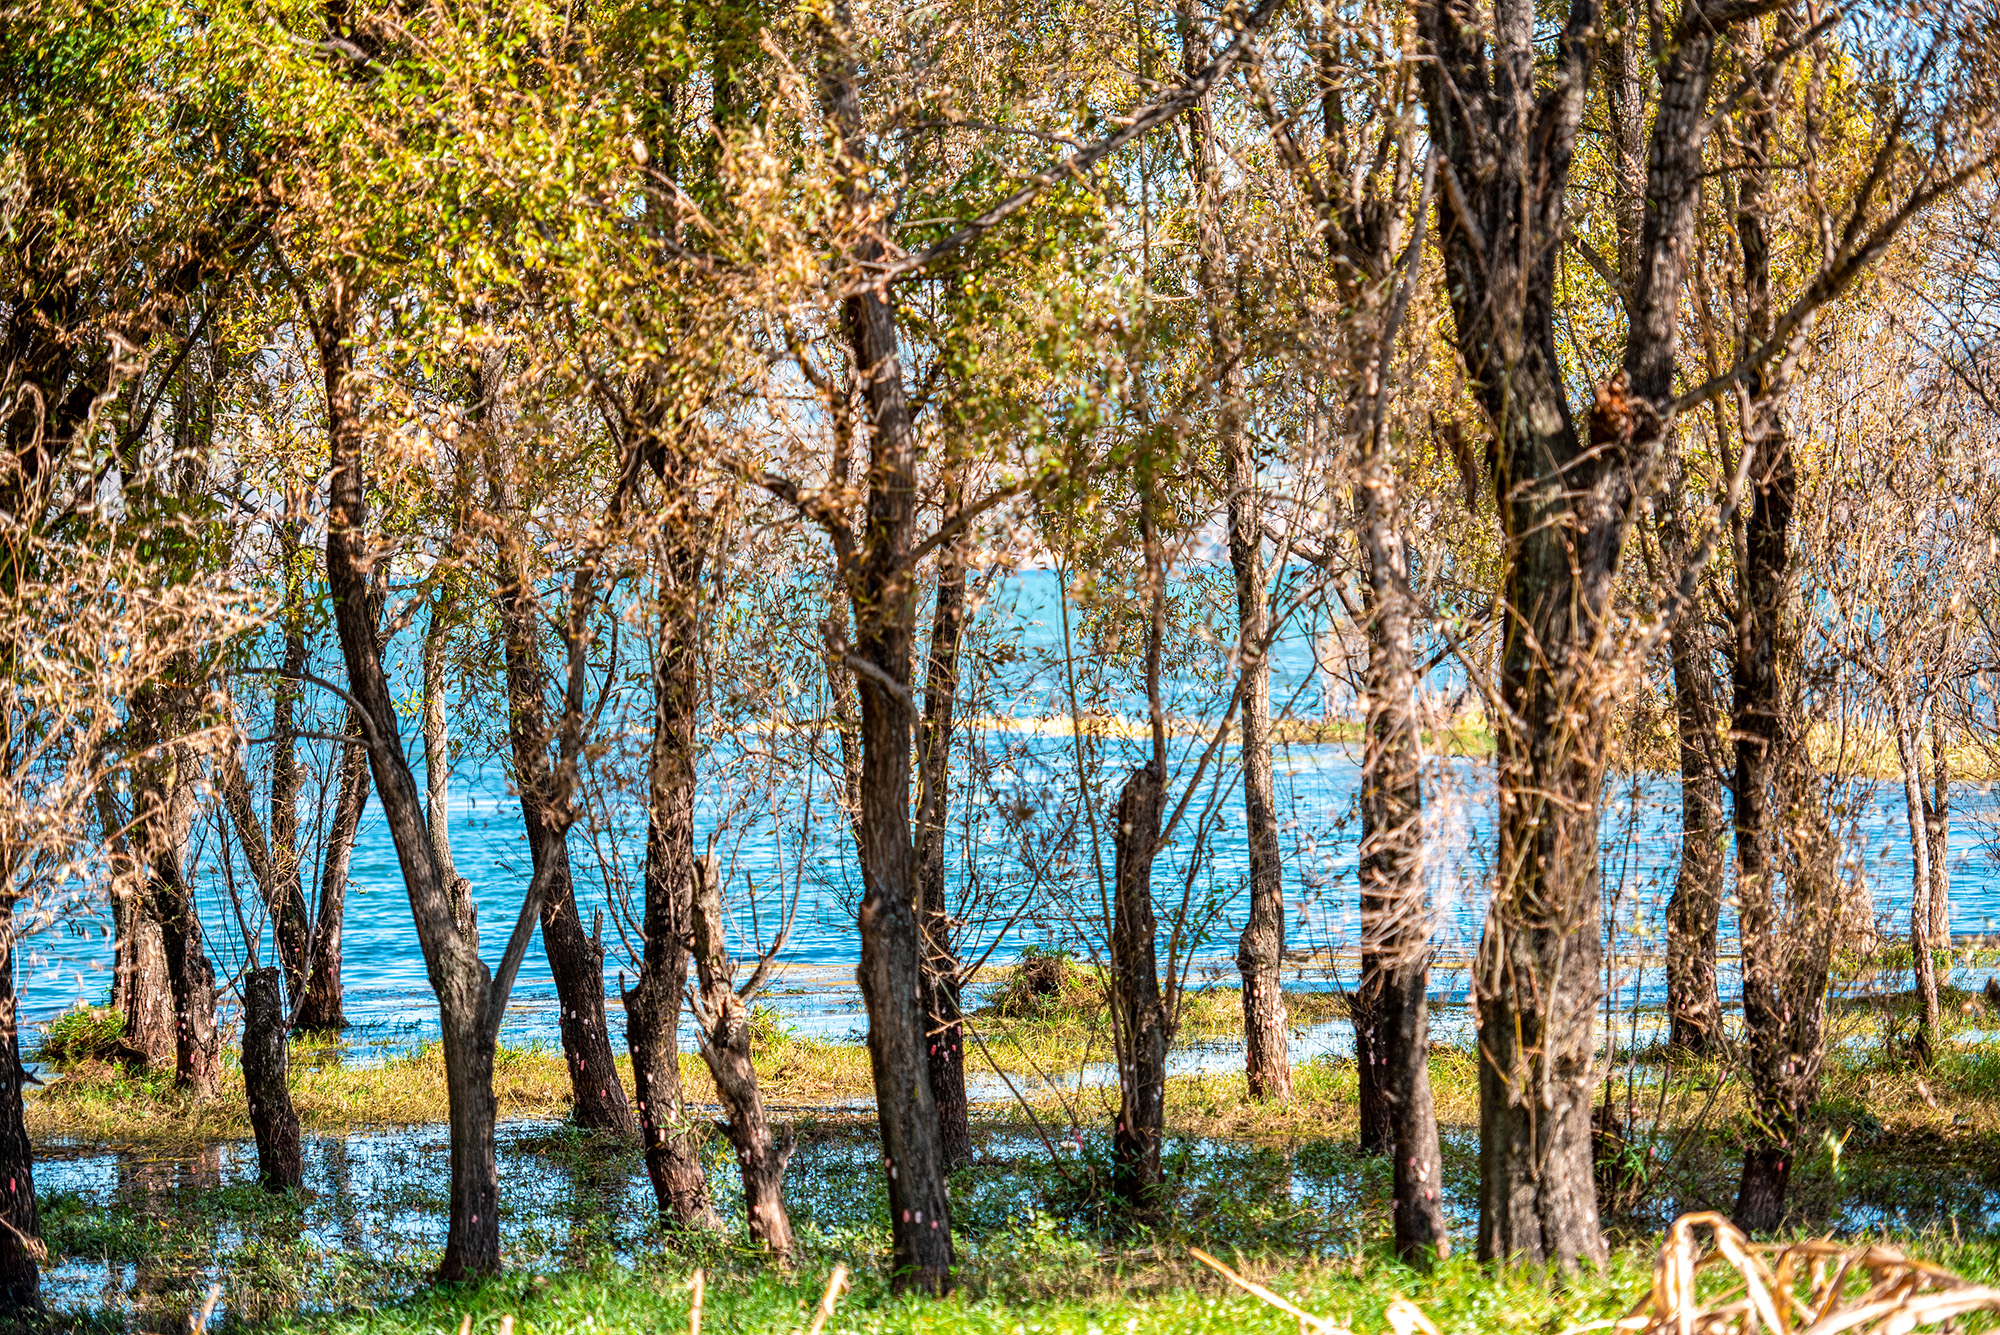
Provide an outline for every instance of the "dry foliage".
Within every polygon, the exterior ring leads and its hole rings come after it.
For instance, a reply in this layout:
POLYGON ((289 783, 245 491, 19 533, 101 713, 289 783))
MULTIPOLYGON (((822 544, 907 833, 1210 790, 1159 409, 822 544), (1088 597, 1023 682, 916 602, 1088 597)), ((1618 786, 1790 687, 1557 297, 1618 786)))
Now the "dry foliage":
POLYGON ((1597 1329, 1642 1332, 1653 1335, 1747 1335, 1763 1329, 1782 1335, 1896 1335, 1953 1321, 1970 1314, 2000 1312, 2000 1289, 1973 1284, 1942 1268, 1907 1256, 1900 1249, 1877 1243, 1848 1247, 1827 1238, 1791 1243, 1753 1243, 1722 1213, 1704 1212, 1682 1216, 1667 1230, 1649 1294, 1623 1318, 1576 1327, 1565 1335, 1597 1329), (1699 1272, 1717 1265, 1735 1270, 1740 1281, 1705 1299, 1697 1293, 1699 1272), (1706 1254, 1697 1254, 1696 1231, 1707 1228, 1713 1242, 1706 1254))

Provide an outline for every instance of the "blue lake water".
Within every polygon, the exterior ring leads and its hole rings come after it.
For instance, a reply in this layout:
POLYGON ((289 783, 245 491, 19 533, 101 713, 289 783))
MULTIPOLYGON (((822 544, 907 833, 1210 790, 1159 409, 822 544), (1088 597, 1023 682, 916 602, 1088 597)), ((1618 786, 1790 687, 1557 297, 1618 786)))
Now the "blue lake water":
MULTIPOLYGON (((1017 578, 986 605, 985 617, 1017 640, 1016 668, 990 709, 967 724, 981 760, 957 765, 950 865, 961 894, 971 896, 963 954, 1005 962, 1026 945, 1049 942, 1092 953, 1098 863, 1111 856, 1102 823, 1125 767, 1140 758, 1143 740, 1119 735, 1090 744, 1083 757, 1089 801, 1080 802, 1076 746, 1051 719, 1069 713, 1068 676, 1053 654, 1063 639, 1054 579, 1046 575, 1017 578)), ((783 959, 805 999, 778 1004, 830 1015, 838 1033, 861 1024, 850 1003, 828 1000, 858 959, 853 913, 860 888, 852 842, 825 773, 759 786, 735 778, 758 739, 742 735, 718 749, 702 794, 701 829, 722 858, 742 940, 769 942, 789 903, 797 903, 783 959)), ((1322 743, 1280 749, 1277 775, 1287 857, 1288 947, 1316 952, 1300 969, 1302 981, 1337 984, 1359 933, 1354 882, 1357 751, 1322 743)), ((392 843, 372 798, 354 851, 345 932, 347 1010, 362 1035, 397 1044, 436 1033, 436 1016, 392 843)), ((1164 897, 1195 906, 1194 977, 1233 977, 1234 940, 1243 920, 1247 858, 1230 747, 1203 779, 1155 881, 1164 897)), ((1678 852, 1678 782, 1660 775, 1611 779, 1602 826, 1605 883, 1618 950, 1638 956, 1654 950, 1678 852)), ((1431 886, 1441 958, 1463 958, 1478 940, 1493 819, 1487 765, 1454 759, 1433 764, 1427 823, 1431 886)), ((457 867, 475 888, 487 957, 496 958, 530 874, 517 806, 499 759, 471 755, 454 772, 449 825, 457 867)), ((604 800, 596 830, 571 835, 578 893, 586 922, 603 910, 609 991, 637 954, 628 886, 638 863, 641 811, 614 795, 604 800)), ((27 937, 19 982, 24 1021, 33 1025, 80 1001, 101 1001, 110 977, 107 919, 82 911, 27 937)), ((1911 863, 1900 787, 1884 783, 1855 787, 1848 840, 1886 931, 1907 931, 1911 863)), ((2000 928, 2000 867, 1988 845, 2000 823, 2000 798, 1966 787, 1957 791, 1950 853, 1953 931, 1984 934, 2000 928)), ((1342 708, 1341 684, 1313 655, 1320 628, 1303 621, 1275 647, 1274 701, 1303 718, 1342 708)), ((1192 653, 1169 685, 1177 716, 1209 721, 1175 728, 1176 772, 1187 775, 1219 716, 1213 673, 1192 653)), ((522 970, 505 1031, 507 1041, 557 1040, 553 984, 537 943, 522 970)), ((205 926, 220 976, 233 979, 245 963, 244 938, 220 894, 212 856, 218 835, 208 826, 205 926)), ((1129 679, 1098 679, 1088 704, 1136 727, 1129 679)), ((1624 982, 1641 999, 1657 995, 1660 971, 1631 967, 1624 982)), ((1441 1001, 1463 996, 1463 979, 1446 968, 1437 977, 1441 1001)), ((1072 640, 1082 653, 1080 615, 1071 608, 1072 640)), ((1733 922, 1725 916, 1723 953, 1733 952, 1733 922)), ((405 721, 405 745, 417 748, 414 726, 405 721)))

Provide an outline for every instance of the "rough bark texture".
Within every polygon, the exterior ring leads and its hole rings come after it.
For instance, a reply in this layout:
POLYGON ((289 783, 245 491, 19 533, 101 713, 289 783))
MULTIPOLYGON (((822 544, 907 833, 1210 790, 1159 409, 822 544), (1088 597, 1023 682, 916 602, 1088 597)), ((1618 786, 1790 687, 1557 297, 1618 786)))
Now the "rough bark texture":
MULTIPOLYGON (((1743 402, 1741 429, 1752 491, 1736 599, 1732 732, 1735 742, 1733 792, 1747 1080, 1755 1122, 1746 1150, 1734 1218, 1747 1231, 1770 1231, 1780 1223, 1799 1122, 1817 1095, 1823 1052, 1824 1001, 1839 905, 1828 833, 1810 792, 1810 763, 1805 748, 1788 543, 1798 481, 1783 416, 1772 386, 1760 379, 1743 402)), ((1742 259, 1746 351, 1767 339, 1772 317, 1772 284, 1764 215, 1775 126, 1776 67, 1767 65, 1746 103, 1741 144, 1746 163, 1738 193, 1737 231, 1742 259)), ((1759 35, 1747 28, 1741 41, 1746 59, 1757 59, 1759 35)), ((1778 34, 1789 32, 1789 11, 1779 11, 1778 34)))
POLYGON ((1460 0, 1424 0, 1416 12, 1431 130, 1465 202, 1440 204, 1438 226, 1461 356, 1494 425, 1495 484, 1507 551, 1499 690, 1503 706, 1522 726, 1501 728, 1497 746, 1498 844, 1489 910, 1473 972, 1481 1061, 1480 1257, 1566 1264, 1605 1256, 1593 1188, 1589 1118, 1600 936, 1596 824, 1604 748, 1590 650, 1608 595, 1623 528, 1622 451, 1615 440, 1586 460, 1558 371, 1551 306, 1567 179, 1590 70, 1594 5, 1575 4, 1545 93, 1537 89, 1532 8, 1509 0, 1496 8, 1489 54, 1482 17, 1460 0))
POLYGON ((0 916, 0 994, 0 1184, 0 1263, 0 1311, 17 1312, 40 1306, 39 1267, 41 1248, 38 1207, 34 1187, 32 1146, 25 1123, 15 983, 17 944, 11 903, 0 916))
POLYGON ((921 950, 915 911, 915 857, 910 825, 910 624, 908 555, 914 507, 915 456, 890 300, 851 298, 846 314, 859 372, 866 386, 873 428, 868 509, 869 549, 849 575, 858 657, 878 672, 860 677, 862 759, 860 817, 864 894, 858 917, 861 940, 860 984, 870 1017, 869 1045, 887 1168, 897 1286, 940 1294, 949 1288, 952 1254, 944 1159, 929 1081, 925 1017, 920 996, 921 950))
POLYGON ((1362 437, 1356 468, 1370 615, 1366 736, 1362 769, 1360 866, 1363 962, 1359 1006, 1367 1014, 1371 1067, 1368 1080, 1381 1111, 1385 1144, 1393 1163, 1395 1244, 1400 1258, 1424 1266, 1450 1253, 1441 1197, 1441 1153, 1428 1067, 1428 987, 1431 926, 1423 875, 1422 766, 1408 556, 1398 519, 1396 485, 1378 413, 1371 424, 1362 437))
MULTIPOLYGON (((842 313, 855 371, 867 408, 869 432, 867 496, 859 542, 840 517, 830 519, 854 621, 853 663, 861 706, 858 839, 863 887, 858 916, 860 948, 859 982, 869 1016, 869 1048, 888 1183, 895 1288, 941 1294, 950 1289, 953 1254, 944 1158, 928 1075, 910 793, 913 714, 910 687, 914 615, 913 539, 917 492, 916 444, 900 355, 894 288, 848 297, 842 313)), ((854 156, 862 147, 857 55, 846 6, 839 3, 822 31, 821 89, 829 120, 844 135, 846 206, 855 218, 871 212, 867 165, 854 156)), ((858 265, 878 262, 885 251, 879 236, 870 236, 850 256, 858 265)))
POLYGON ((1548 60, 1538 66, 1534 7, 1521 0, 1497 2, 1490 23, 1467 0, 1420 0, 1415 15, 1431 138, 1443 156, 1439 235, 1461 359, 1495 429, 1492 453, 1506 559, 1499 693, 1503 708, 1496 753, 1499 816, 1492 895, 1474 976, 1481 1050, 1481 1257, 1570 1264, 1605 1257, 1593 1185, 1590 1110, 1601 942, 1597 825, 1606 749, 1606 614, 1632 515, 1657 455, 1660 398, 1671 385, 1690 224, 1701 174, 1716 35, 1745 15, 1690 2, 1671 29, 1658 63, 1661 90, 1647 151, 1647 203, 1631 280, 1629 339, 1623 372, 1598 391, 1588 439, 1580 438, 1565 393, 1554 336, 1555 259, 1565 242, 1567 182, 1598 44, 1599 6, 1574 0, 1548 60))
POLYGON ((288 1081, 288 1031, 280 970, 275 967, 252 969, 245 977, 242 1046, 242 1062, 249 1114, 258 1149, 259 1182, 267 1191, 282 1192, 302 1185, 302 1170, 300 1123, 290 1097, 288 1081))
POLYGON ((147 757, 133 769, 133 816, 126 836, 145 881, 146 909, 159 925, 172 1005, 176 1086, 196 1100, 212 1097, 221 1073, 213 966, 207 958, 195 899, 185 873, 188 841, 196 803, 193 782, 198 759, 178 741, 191 717, 193 705, 186 677, 193 670, 185 663, 176 666, 182 678, 153 684, 136 694, 130 706, 135 728, 148 744, 147 757))
POLYGON ((180 847, 176 844, 155 848, 152 885, 152 907, 159 923, 173 1005, 176 1085, 198 1101, 213 1097, 220 1077, 221 1059, 216 1013, 215 969, 207 957, 192 890, 182 876, 180 847))
MULTIPOLYGON (((323 857, 318 907, 314 926, 309 979, 303 999, 295 997, 294 1029, 306 1032, 336 1032, 345 1027, 342 982, 344 902, 351 857, 370 786, 368 752, 364 746, 345 743, 338 761, 339 784, 323 857)), ((358 715, 350 708, 342 736, 360 738, 363 730, 358 715)), ((371 615, 379 622, 379 599, 371 615)))
MULTIPOLYGON (((942 551, 924 682, 923 715, 919 746, 919 797, 917 818, 919 923, 923 938, 923 974, 929 1084, 938 1110, 940 1146, 947 1170, 967 1164, 972 1156, 965 1078, 960 973, 949 912, 945 854, 948 837, 950 768, 966 596, 966 570, 955 543, 942 551)), ((962 489, 949 486, 944 504, 948 512, 962 503, 962 489)))
POLYGON ((648 817, 640 966, 635 986, 622 992, 646 1164, 661 1216, 685 1227, 720 1229, 699 1154, 699 1135, 686 1114, 679 1068, 678 1031, 681 998, 686 985, 695 863, 694 832, 696 730, 700 696, 699 661, 702 620, 703 523, 694 500, 691 461, 676 450, 654 456, 667 498, 659 562, 658 642, 653 670, 654 726, 648 761, 648 817))
POLYGON ((441 998, 442 1032, 449 1110, 449 1216, 446 1250, 437 1275, 442 1282, 454 1282, 497 1273, 500 1269, 498 1207, 499 1187, 495 1141, 497 1106, 493 1085, 494 1042, 483 1024, 467 1019, 480 1008, 480 998, 461 994, 449 1003, 441 998))
POLYGON ((693 949, 699 980, 701 1054, 710 1072, 726 1113, 730 1140, 738 1160, 751 1236, 771 1249, 781 1265, 789 1266, 795 1255, 795 1240, 783 1196, 783 1178, 793 1145, 789 1134, 775 1138, 765 1114, 750 1048, 750 1012, 734 988, 735 962, 728 956, 725 938, 726 924, 716 867, 712 860, 698 861, 692 909, 693 949))
POLYGON ((142 1070, 165 1070, 172 1065, 174 1053, 173 1007, 160 928, 150 909, 146 870, 133 852, 126 816, 107 785, 96 793, 100 820, 110 860, 110 892, 114 931, 114 976, 111 1005, 126 1017, 120 1055, 126 1063, 142 1070))
POLYGON ((1142 1217, 1159 1209, 1167 1048, 1172 1037, 1158 973, 1151 877, 1160 834, 1164 802, 1163 778, 1156 762, 1134 768, 1121 791, 1112 831, 1115 855, 1109 986, 1109 998, 1118 1044, 1120 1106, 1113 1136, 1114 1192, 1142 1217))
MULTIPOLYGON (((1247 919, 1236 949, 1244 1018, 1246 1077, 1251 1098, 1288 1102, 1293 1091, 1281 973, 1284 950, 1284 892, 1270 734, 1270 670, 1267 644, 1269 613, 1258 474, 1252 442, 1243 422, 1244 371, 1228 319, 1229 255, 1222 225, 1219 177, 1210 100, 1203 97, 1188 108, 1199 271, 1215 385, 1216 440, 1226 469, 1228 536, 1238 615, 1238 654, 1242 679, 1239 732, 1249 884, 1247 919)), ((1193 78, 1210 57, 1199 26, 1186 23, 1182 35, 1183 74, 1193 78)))
POLYGON ((165 947, 159 923, 141 902, 135 901, 129 921, 129 974, 124 1009, 126 1024, 123 1042, 125 1050, 137 1064, 148 1070, 166 1070, 174 1060, 174 1008, 167 970, 165 947))

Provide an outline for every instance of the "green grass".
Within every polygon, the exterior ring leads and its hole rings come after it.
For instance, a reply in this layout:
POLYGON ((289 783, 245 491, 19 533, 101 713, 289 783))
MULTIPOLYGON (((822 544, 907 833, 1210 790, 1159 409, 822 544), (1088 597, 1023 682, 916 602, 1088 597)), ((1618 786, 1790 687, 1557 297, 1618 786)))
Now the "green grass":
MULTIPOLYGON (((965 1250, 957 1294, 942 1302, 893 1297, 880 1267, 863 1267, 828 1329, 841 1335, 1139 1335, 1296 1335, 1298 1321, 1234 1289, 1196 1263, 1172 1240, 1111 1251, 1031 1225, 965 1250)), ((692 1302, 688 1279, 698 1263, 708 1272, 701 1329, 716 1332, 791 1332, 804 1328, 834 1262, 854 1259, 834 1249, 820 1248, 790 1277, 717 1254, 657 1260, 634 1269, 603 1262, 577 1273, 500 1279, 475 1286, 433 1290, 371 1311, 293 1320, 282 1329, 326 1335, 398 1335, 455 1331, 469 1314, 474 1332, 496 1331, 503 1315, 512 1315, 518 1335, 635 1335, 687 1330, 692 1302)), ((1362 1333, 1386 1330, 1385 1308, 1399 1296, 1412 1300, 1444 1331, 1552 1335, 1577 1324, 1622 1315, 1647 1290, 1655 1253, 1651 1245, 1620 1248, 1606 1267, 1564 1277, 1526 1268, 1489 1269, 1458 1255, 1427 1274, 1405 1267, 1380 1249, 1328 1261, 1305 1261, 1275 1253, 1236 1255, 1231 1264, 1305 1309, 1362 1333)), ((2000 1243, 1934 1234, 1901 1240, 1916 1253, 1980 1281, 2000 1278, 2000 1243)))

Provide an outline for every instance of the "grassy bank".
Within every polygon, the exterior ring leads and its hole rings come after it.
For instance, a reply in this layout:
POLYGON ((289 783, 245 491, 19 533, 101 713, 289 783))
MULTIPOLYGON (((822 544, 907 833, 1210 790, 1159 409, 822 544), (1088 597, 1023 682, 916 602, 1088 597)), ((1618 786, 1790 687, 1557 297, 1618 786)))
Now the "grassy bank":
MULTIPOLYGON (((135 1075, 107 1062, 90 1062, 57 1075, 28 1098, 28 1127, 36 1143, 181 1146, 250 1136, 241 1071, 230 1054, 215 1099, 196 1103, 173 1090, 171 1073, 135 1075)), ((425 1042, 375 1065, 353 1065, 335 1061, 324 1043, 302 1042, 293 1047, 291 1093, 305 1131, 323 1133, 378 1127, 440 1124, 447 1120, 447 1095, 441 1045, 425 1042)), ((776 1036, 758 1044, 756 1053, 766 1098, 777 1106, 828 1107, 873 1098, 865 1046, 776 1036)), ((570 1086, 561 1049, 533 1045, 498 1049, 495 1064, 495 1091, 502 1120, 563 1118, 569 1113, 570 1086)), ((714 1101, 713 1084, 698 1056, 683 1055, 682 1068, 689 1098, 703 1105, 714 1101)), ((620 1057, 619 1073, 630 1089, 630 1060, 620 1057)))

